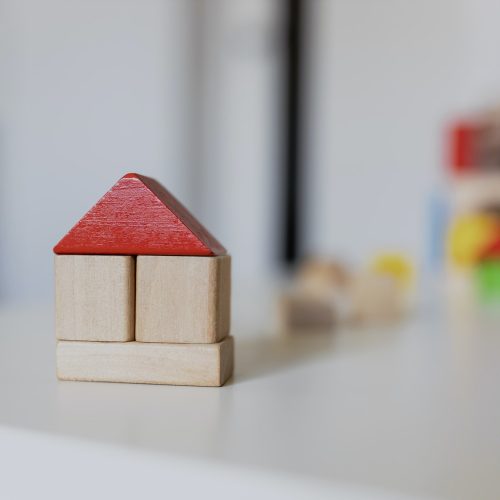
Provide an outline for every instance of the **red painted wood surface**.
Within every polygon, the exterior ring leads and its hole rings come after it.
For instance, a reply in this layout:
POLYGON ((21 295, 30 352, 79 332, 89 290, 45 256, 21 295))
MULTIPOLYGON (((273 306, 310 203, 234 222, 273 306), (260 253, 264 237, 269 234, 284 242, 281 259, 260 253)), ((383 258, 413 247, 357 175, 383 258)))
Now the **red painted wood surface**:
POLYGON ((227 251, 176 198, 155 180, 138 174, 131 173, 122 177, 70 231, 54 248, 55 254, 110 254, 133 255, 181 255, 204 256, 223 255, 227 251))
POLYGON ((473 123, 463 122, 457 122, 452 128, 450 132, 450 152, 449 165, 453 173, 458 174, 472 170, 475 166, 476 127, 473 123))

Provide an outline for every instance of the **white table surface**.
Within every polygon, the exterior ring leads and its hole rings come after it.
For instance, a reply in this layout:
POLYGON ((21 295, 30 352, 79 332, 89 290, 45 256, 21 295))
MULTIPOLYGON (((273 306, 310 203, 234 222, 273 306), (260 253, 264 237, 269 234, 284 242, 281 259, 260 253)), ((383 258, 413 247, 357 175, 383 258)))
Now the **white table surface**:
POLYGON ((236 375, 223 389, 94 383, 58 382, 55 377, 53 322, 50 308, 9 308, 0 310, 0 498, 54 498, 140 498, 410 498, 500 499, 500 322, 458 319, 450 322, 438 313, 425 313, 393 327, 338 331, 331 335, 314 335, 288 340, 262 328, 237 326, 236 375))

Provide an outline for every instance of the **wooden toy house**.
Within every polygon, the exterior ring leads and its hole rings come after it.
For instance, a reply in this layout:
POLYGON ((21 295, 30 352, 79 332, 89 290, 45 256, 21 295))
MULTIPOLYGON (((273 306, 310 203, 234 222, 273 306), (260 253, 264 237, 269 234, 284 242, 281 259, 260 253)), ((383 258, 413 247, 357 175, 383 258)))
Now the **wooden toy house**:
POLYGON ((230 301, 231 261, 224 248, 195 218, 186 208, 155 180, 136 174, 127 174, 118 181, 55 247, 57 367, 58 377, 63 380, 80 380, 210 386, 221 386, 231 376, 233 368, 233 340, 230 336, 230 301))

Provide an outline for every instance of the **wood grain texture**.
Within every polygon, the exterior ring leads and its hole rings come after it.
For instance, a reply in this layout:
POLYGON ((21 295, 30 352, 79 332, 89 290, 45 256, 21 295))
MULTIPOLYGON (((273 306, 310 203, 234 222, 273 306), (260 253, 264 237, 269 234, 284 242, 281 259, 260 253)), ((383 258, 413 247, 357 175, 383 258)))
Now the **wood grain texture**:
POLYGON ((165 344, 130 342, 125 343, 79 342, 59 341, 57 345, 57 374, 59 379, 64 380, 115 382, 200 386, 221 386, 229 379, 233 372, 234 360, 234 343, 232 337, 228 337, 221 342, 214 344, 165 344))
POLYGON ((132 255, 188 255, 203 256, 224 255, 226 252, 224 248, 177 199, 155 180, 138 174, 127 174, 118 181, 62 239, 54 248, 55 254, 109 254, 132 255))
POLYGON ((137 256, 136 313, 136 340, 141 342, 208 343, 218 342, 229 334, 230 325, 231 256, 206 257, 151 256, 137 256))
POLYGON ((135 258, 127 256, 63 255, 55 255, 56 312, 56 338, 66 340, 99 341, 110 341, 121 342, 134 340, 135 320, 135 258))

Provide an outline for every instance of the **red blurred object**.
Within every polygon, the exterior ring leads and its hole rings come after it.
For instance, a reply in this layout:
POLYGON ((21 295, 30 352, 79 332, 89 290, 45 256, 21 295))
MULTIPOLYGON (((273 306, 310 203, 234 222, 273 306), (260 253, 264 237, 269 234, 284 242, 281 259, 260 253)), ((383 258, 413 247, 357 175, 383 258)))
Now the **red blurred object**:
POLYGON ((224 248, 196 219, 183 205, 155 180, 138 174, 127 174, 118 181, 54 248, 55 254, 179 255, 202 256, 222 255, 226 253, 224 248))
POLYGON ((480 260, 500 260, 500 235, 483 249, 480 255, 480 260))
POLYGON ((473 122, 460 121, 453 126, 450 131, 450 135, 449 139, 450 143, 450 149, 449 166, 451 171, 456 174, 464 173, 473 169, 475 165, 475 144, 477 126, 473 122))

